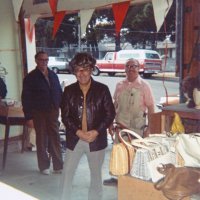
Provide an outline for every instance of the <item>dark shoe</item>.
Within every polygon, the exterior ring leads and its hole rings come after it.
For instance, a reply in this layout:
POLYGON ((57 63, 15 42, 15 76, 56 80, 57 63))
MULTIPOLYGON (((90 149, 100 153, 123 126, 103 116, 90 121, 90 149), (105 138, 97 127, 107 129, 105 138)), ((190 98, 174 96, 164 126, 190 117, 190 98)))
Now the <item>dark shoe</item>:
POLYGON ((109 178, 111 179, 107 179, 103 181, 103 185, 108 186, 117 186, 118 182, 119 181, 115 178, 109 178))
POLYGON ((27 147, 26 146, 25 151, 30 151, 31 152, 32 151, 32 147, 27 147))

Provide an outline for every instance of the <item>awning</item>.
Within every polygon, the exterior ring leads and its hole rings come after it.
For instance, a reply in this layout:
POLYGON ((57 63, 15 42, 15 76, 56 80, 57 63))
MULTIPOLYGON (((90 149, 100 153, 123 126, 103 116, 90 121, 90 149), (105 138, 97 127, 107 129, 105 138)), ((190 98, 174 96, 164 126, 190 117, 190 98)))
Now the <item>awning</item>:
POLYGON ((80 12, 81 21, 81 25, 82 33, 84 33, 94 10, 97 9, 101 9, 105 7, 112 7, 114 13, 116 24, 116 33, 118 34, 120 30, 129 5, 139 4, 143 3, 152 2, 154 11, 155 20, 157 28, 157 31, 159 31, 164 21, 164 19, 168 12, 174 0, 115 0, 12 0, 16 18, 18 21, 18 16, 20 9, 21 4, 26 18, 30 18, 30 22, 34 23, 37 17, 41 17, 54 16, 54 26, 53 35, 55 36, 61 22, 65 15, 71 13, 76 12, 80 12))

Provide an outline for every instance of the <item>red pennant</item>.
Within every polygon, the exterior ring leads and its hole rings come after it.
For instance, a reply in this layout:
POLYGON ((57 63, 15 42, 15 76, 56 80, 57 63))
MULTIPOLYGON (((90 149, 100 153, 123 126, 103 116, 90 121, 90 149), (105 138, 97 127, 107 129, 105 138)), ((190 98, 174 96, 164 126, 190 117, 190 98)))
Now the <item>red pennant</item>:
POLYGON ((66 11, 59 11, 61 12, 56 12, 54 16, 54 20, 53 31, 53 38, 54 38, 57 32, 57 30, 58 30, 61 23, 66 13, 66 11))
POLYGON ((112 4, 112 6, 115 22, 115 26, 116 34, 118 37, 119 32, 120 34, 121 27, 127 12, 130 4, 130 1, 125 1, 127 2, 123 2, 114 4, 112 4))
POLYGON ((49 4, 52 12, 53 17, 54 16, 57 10, 57 4, 58 0, 49 0, 49 4))
POLYGON ((52 37, 54 38, 56 34, 63 19, 65 15, 66 11, 63 11, 57 12, 57 4, 58 0, 49 0, 49 4, 52 12, 52 14, 54 17, 53 33, 53 36, 52 37))
POLYGON ((28 20, 25 19, 25 28, 28 39, 30 43, 32 42, 34 30, 34 24, 31 24, 30 18, 26 19, 28 20))

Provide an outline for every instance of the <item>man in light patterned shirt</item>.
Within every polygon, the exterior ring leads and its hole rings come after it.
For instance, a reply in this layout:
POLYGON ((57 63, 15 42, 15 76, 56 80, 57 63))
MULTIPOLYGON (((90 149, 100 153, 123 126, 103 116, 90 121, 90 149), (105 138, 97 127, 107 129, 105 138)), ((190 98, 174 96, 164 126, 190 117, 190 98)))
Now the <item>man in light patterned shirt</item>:
POLYGON ((151 88, 148 82, 141 78, 139 74, 139 62, 134 59, 130 59, 126 62, 125 69, 127 78, 118 83, 114 95, 114 103, 116 111, 116 115, 115 120, 119 123, 128 128, 140 134, 141 136, 146 137, 150 132, 148 128, 143 133, 144 127, 146 124, 146 113, 149 119, 150 114, 154 113, 154 99, 151 88))
MULTIPOLYGON (((154 113, 154 99, 151 88, 148 82, 141 78, 139 74, 139 62, 134 59, 130 59, 125 63, 126 78, 117 84, 114 95, 114 102, 116 113, 115 120, 119 127, 119 124, 123 128, 127 128, 132 130, 139 134, 143 137, 147 137, 149 135, 150 131, 147 125, 146 125, 149 118, 152 113, 154 113)), ((110 179, 104 180, 104 185, 117 185, 117 180, 115 177, 110 179)))

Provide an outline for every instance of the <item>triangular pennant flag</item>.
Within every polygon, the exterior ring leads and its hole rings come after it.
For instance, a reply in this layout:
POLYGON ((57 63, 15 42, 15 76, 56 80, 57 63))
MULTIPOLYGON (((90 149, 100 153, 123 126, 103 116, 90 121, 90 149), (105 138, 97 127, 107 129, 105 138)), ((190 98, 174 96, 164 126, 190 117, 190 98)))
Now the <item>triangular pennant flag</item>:
POLYGON ((54 16, 57 10, 57 4, 58 0, 49 0, 49 4, 52 12, 53 17, 54 16))
POLYGON ((65 15, 66 11, 61 11, 57 12, 57 6, 58 0, 49 0, 49 4, 52 12, 52 14, 54 17, 53 33, 52 37, 54 38, 56 34, 63 19, 65 15))
POLYGON ((34 28, 34 24, 31 24, 31 22, 30 18, 26 18, 28 19, 25 19, 25 29, 29 42, 31 43, 33 38, 34 28))
POLYGON ((171 6, 173 2, 173 0, 167 0, 169 1, 163 0, 152 0, 153 7, 155 20, 157 29, 157 33, 159 31, 164 21, 167 14, 170 9, 171 6))
POLYGON ((81 30, 81 35, 83 35, 86 31, 86 29, 87 25, 91 18, 94 11, 94 9, 91 9, 87 10, 80 10, 80 16, 81 30))
POLYGON ((61 12, 56 12, 54 16, 54 20, 53 31, 53 38, 54 38, 57 32, 57 30, 58 30, 61 23, 66 13, 66 11, 59 11, 61 12))
POLYGON ((19 14, 23 0, 12 0, 14 12, 16 21, 18 21, 19 14))
POLYGON ((127 2, 123 2, 114 4, 112 4, 112 6, 115 22, 115 26, 116 34, 117 36, 120 32, 121 27, 127 12, 130 4, 130 1, 125 1, 127 2))

